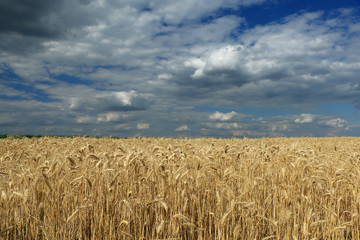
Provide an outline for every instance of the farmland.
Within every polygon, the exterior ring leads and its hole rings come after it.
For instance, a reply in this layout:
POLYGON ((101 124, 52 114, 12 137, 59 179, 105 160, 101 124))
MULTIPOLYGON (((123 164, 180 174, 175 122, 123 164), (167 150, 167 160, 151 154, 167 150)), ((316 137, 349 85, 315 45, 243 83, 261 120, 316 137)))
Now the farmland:
POLYGON ((53 137, 31 138, 9 138, 0 139, 0 238, 9 239, 360 239, 360 138, 275 138, 253 139, 216 139, 136 138, 122 139, 100 138, 57 138, 53 137))

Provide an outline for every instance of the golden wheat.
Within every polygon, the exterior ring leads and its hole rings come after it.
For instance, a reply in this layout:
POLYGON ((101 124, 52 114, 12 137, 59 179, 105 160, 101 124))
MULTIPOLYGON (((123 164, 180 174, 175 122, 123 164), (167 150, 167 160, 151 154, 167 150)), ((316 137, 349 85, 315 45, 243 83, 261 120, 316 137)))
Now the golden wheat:
POLYGON ((0 140, 0 238, 9 239, 360 239, 360 138, 285 138, 263 139, 180 139, 158 138, 114 139, 102 138, 45 138, 15 139, 9 138, 0 140))

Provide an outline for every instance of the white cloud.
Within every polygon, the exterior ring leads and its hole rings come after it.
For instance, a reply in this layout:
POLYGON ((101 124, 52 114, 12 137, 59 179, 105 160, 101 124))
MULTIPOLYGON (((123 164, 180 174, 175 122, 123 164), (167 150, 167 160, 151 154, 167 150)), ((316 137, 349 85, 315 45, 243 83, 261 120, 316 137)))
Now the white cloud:
POLYGON ((175 131, 189 131, 190 130, 188 126, 187 125, 183 125, 175 129, 175 131))
POLYGON ((325 121, 320 122, 328 126, 336 128, 344 128, 347 123, 347 121, 343 119, 339 118, 334 118, 336 119, 332 119, 325 121))
POLYGON ((174 0, 172 1, 166 0, 168 1, 155 1, 150 4, 150 6, 158 10, 157 14, 164 18, 164 20, 170 24, 178 24, 186 20, 190 21, 198 18, 202 16, 210 13, 215 10, 219 8, 235 8, 238 6, 247 6, 264 2, 266 0, 247 0, 243 1, 229 0, 226 1, 222 0, 215 0, 211 1, 203 0, 190 0, 178 1, 174 0))
POLYGON ((202 58, 193 58, 186 61, 185 64, 186 67, 192 67, 196 69, 194 73, 191 76, 195 78, 202 77, 205 75, 205 71, 209 72, 210 71, 221 69, 229 69, 233 70, 238 68, 241 60, 241 56, 239 52, 243 47, 242 45, 229 45, 211 50, 210 52, 206 52, 202 58))
POLYGON ((235 122, 233 123, 216 123, 214 126, 215 128, 220 129, 232 129, 241 128, 241 125, 235 122))
POLYGON ((112 122, 120 120, 127 116, 127 115, 122 113, 116 112, 107 112, 109 113, 101 114, 99 115, 97 119, 97 122, 101 123, 102 122, 112 122))
POLYGON ((232 16, 226 16, 204 23, 198 21, 190 22, 180 27, 171 25, 160 29, 161 34, 155 38, 157 43, 161 43, 163 45, 169 45, 172 49, 176 48, 180 50, 184 53, 190 57, 187 59, 195 59, 199 57, 198 53, 202 54, 219 45, 225 38, 229 37, 234 30, 244 22, 243 18, 232 16), (189 55, 186 53, 192 53, 189 55))
POLYGON ((113 127, 117 130, 121 129, 122 131, 122 129, 125 130, 129 130, 132 128, 128 125, 130 124, 118 124, 113 127))
POLYGON ((314 120, 315 116, 311 114, 308 114, 304 113, 300 115, 300 118, 295 119, 295 121, 293 122, 298 123, 312 123, 314 120))
POLYGON ((79 123, 94 123, 96 122, 96 118, 89 116, 79 116, 78 118, 77 116, 76 122, 79 123))
POLYGON ((150 128, 150 124, 146 123, 140 123, 138 124, 137 125, 137 129, 141 130, 145 129, 149 129, 150 128))
MULTIPOLYGON (((228 107, 235 104, 257 106, 297 105, 312 104, 327 101, 337 102, 347 97, 353 99, 360 94, 357 84, 357 76, 360 72, 356 66, 360 63, 360 59, 353 54, 350 49, 355 49, 360 45, 344 37, 351 34, 342 28, 335 28, 323 19, 322 13, 317 12, 289 16, 282 22, 258 26, 239 36, 239 44, 220 44, 201 53, 197 60, 198 64, 191 64, 191 57, 185 66, 195 68, 189 76, 199 78, 203 81, 187 82, 198 88, 203 87, 210 94, 207 94, 209 105, 217 103, 213 99, 222 99, 222 102, 228 101, 228 107), (348 46, 340 51, 338 42, 347 42, 348 46), (342 79, 347 79, 345 83, 342 79)), ((335 23, 342 24, 339 19, 334 18, 335 23)), ((206 93, 199 89, 199 95, 206 93)), ((352 26, 355 24, 350 22, 348 24, 352 26)))
POLYGON ((191 75, 191 76, 195 78, 203 76, 203 70, 206 64, 205 62, 198 58, 193 58, 188 60, 183 64, 187 67, 193 67, 198 69, 191 75))
MULTIPOLYGON (((149 128, 160 135, 173 135, 172 129, 183 131, 191 130, 191 134, 197 135, 206 126, 206 134, 217 136, 229 134, 264 136, 271 130, 296 135, 303 131, 310 131, 309 125, 316 126, 315 120, 324 125, 339 128, 334 130, 341 132, 347 125, 346 120, 317 114, 306 114, 284 117, 264 118, 260 121, 250 121, 240 113, 231 112, 221 113, 197 112, 198 107, 208 106, 225 109, 260 107, 278 109, 290 106, 299 107, 299 114, 315 104, 330 102, 352 102, 360 109, 360 88, 358 82, 360 71, 360 44, 357 37, 360 33, 360 25, 349 10, 343 11, 344 16, 333 12, 329 15, 320 12, 295 14, 276 22, 260 25, 250 29, 246 27, 246 19, 238 16, 220 16, 223 9, 259 4, 265 0, 213 0, 187 0, 183 2, 172 0, 149 1, 141 0, 106 1, 94 0, 77 8, 78 1, 64 1, 59 12, 52 10, 55 20, 67 12, 68 21, 39 27, 40 31, 48 30, 48 26, 59 26, 59 35, 37 38, 14 34, 0 33, 0 62, 7 63, 1 65, 0 74, 12 77, 7 72, 9 68, 22 80, 15 83, 13 79, 4 79, 0 85, 3 99, 20 96, 34 101, 1 101, 0 122, 12 125, 6 113, 17 111, 15 118, 17 126, 36 121, 41 123, 54 119, 62 129, 72 129, 74 122, 87 124, 83 131, 94 127, 105 134, 114 129, 120 134, 124 132, 130 135, 146 125, 134 125, 134 123, 149 124, 149 128), (57 79, 62 74, 83 80, 76 82, 57 79), (26 58, 21 52, 24 48, 29 49, 26 58), (46 111, 54 118, 41 116, 46 111), (11 47, 17 52, 8 51, 11 47), (41 102, 41 97, 48 101, 41 102)), ((321 137, 323 129, 313 134, 321 137)), ((256 115, 261 116, 261 111, 255 109, 256 115)))
POLYGON ((158 76, 158 79, 163 80, 161 79, 167 80, 171 79, 174 77, 170 74, 165 74, 167 73, 163 74, 159 74, 158 76))
POLYGON ((210 119, 213 120, 227 121, 232 119, 233 117, 237 115, 237 113, 233 111, 228 113, 223 113, 216 111, 216 112, 211 115, 210 114, 210 119))
POLYGON ((223 68, 230 69, 234 69, 238 66, 241 55, 239 54, 242 49, 243 51, 243 46, 241 45, 237 45, 231 46, 233 45, 230 45, 217 49, 212 52, 211 53, 208 58, 208 65, 210 69, 223 68))
MULTIPOLYGON (((93 95, 86 95, 79 97, 74 97, 70 98, 70 104, 69 109, 75 111, 80 111, 82 112, 91 110, 104 111, 118 111, 141 110, 145 109, 149 105, 149 101, 145 95, 142 95, 134 91, 125 92, 124 90, 119 92, 97 92, 93 95)), ((113 114, 106 119, 113 118, 113 114)))

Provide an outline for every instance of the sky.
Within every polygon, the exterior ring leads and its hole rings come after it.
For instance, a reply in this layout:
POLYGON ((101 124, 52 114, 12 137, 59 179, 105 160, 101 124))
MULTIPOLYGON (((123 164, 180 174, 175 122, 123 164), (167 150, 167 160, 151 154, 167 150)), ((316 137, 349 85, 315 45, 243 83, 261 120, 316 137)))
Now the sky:
POLYGON ((140 0, 0 0, 0 134, 62 135, 132 137, 176 137, 187 138, 210 137, 231 138, 360 136, 360 0, 140 0))

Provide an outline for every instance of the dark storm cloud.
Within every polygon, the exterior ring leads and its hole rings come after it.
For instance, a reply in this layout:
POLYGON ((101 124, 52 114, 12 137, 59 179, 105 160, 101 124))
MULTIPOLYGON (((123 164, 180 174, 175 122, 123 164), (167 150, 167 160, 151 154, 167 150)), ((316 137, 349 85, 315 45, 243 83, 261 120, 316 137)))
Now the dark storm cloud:
POLYGON ((74 30, 84 26, 96 23, 97 19, 96 15, 92 15, 85 6, 91 2, 87 0, 72 1, 66 0, 15 0, 0 0, 0 49, 11 52, 22 53, 36 52, 42 48, 41 43, 47 39, 55 39, 62 38, 74 34, 74 30))
POLYGON ((86 16, 86 12, 81 5, 86 5, 90 3, 90 0, 70 1, 66 0, 0 0, 0 32, 13 33, 17 33, 20 35, 45 38, 51 38, 60 36, 68 29, 70 29, 75 26, 81 26, 94 23, 94 21, 91 16, 86 16))
POLYGON ((62 1, 50 0, 33 0, 29 1, 25 0, 0 0, 0 32, 15 33, 22 35, 44 37, 51 37, 57 34, 58 29, 52 29, 53 26, 49 26, 46 20, 50 18, 51 13, 55 13, 56 10, 62 5, 62 1))

